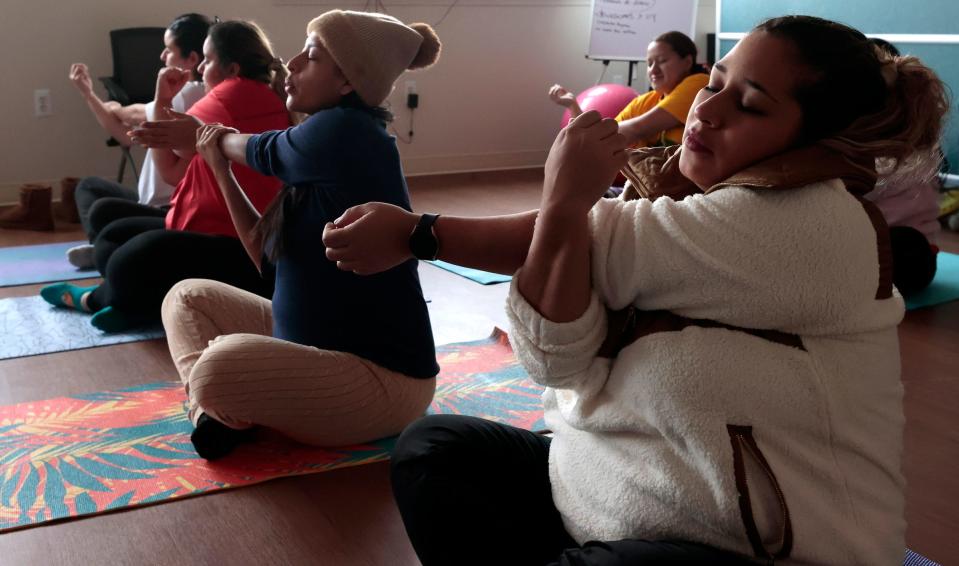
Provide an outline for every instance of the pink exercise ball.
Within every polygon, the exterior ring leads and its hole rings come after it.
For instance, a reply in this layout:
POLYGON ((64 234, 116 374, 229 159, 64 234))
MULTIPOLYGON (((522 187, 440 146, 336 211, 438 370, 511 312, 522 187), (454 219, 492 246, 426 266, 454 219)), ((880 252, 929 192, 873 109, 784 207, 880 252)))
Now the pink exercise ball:
MULTIPOLYGON (((575 98, 583 111, 596 110, 605 118, 614 118, 634 99, 638 96, 637 92, 630 87, 618 84, 600 84, 585 90, 575 98)), ((565 110, 561 123, 561 127, 565 127, 571 118, 569 110, 565 110)))

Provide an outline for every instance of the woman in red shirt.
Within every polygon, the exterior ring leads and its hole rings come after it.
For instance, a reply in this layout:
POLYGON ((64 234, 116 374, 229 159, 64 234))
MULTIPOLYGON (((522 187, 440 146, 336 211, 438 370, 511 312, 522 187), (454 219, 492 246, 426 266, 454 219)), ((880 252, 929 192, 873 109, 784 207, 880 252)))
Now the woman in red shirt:
MULTIPOLYGON (((166 218, 136 217, 119 219, 105 227, 94 242, 96 265, 105 278, 101 285, 86 288, 62 282, 42 288, 41 296, 53 305, 94 313, 90 323, 104 332, 122 331, 132 325, 159 320, 160 306, 167 291, 178 281, 192 277, 217 280, 268 297, 272 292, 272 278, 263 279, 247 258, 212 173, 202 158, 195 154, 178 154, 168 150, 157 150, 154 161, 164 178, 179 179, 166 218)), ((200 67, 208 93, 188 111, 198 123, 222 123, 247 134, 289 127, 291 122, 282 85, 288 73, 280 60, 274 56, 270 42, 255 24, 230 20, 212 26, 203 48, 204 60, 200 67)), ((252 204, 262 212, 279 191, 280 182, 238 164, 232 167, 252 204)), ((158 83, 158 110, 162 93, 175 90, 176 82, 184 79, 179 73, 161 73, 158 83)))

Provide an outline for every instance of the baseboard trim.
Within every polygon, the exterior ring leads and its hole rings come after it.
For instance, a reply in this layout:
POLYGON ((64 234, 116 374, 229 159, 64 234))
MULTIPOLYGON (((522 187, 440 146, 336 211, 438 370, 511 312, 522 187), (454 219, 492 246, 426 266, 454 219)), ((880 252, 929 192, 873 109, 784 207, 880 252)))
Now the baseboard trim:
MULTIPOLYGON (((402 164, 406 176, 420 176, 521 169, 540 168, 544 165, 548 154, 548 150, 531 150, 526 151, 479 154, 444 155, 404 158, 402 164)), ((0 184, 0 206, 15 204, 19 201, 19 189, 22 183, 10 184, 0 184)), ((54 200, 59 199, 59 178, 55 179, 37 179, 29 182, 48 184, 54 188, 54 200)), ((108 175, 103 178, 113 178, 108 175)))
POLYGON ((404 172, 407 176, 433 175, 487 171, 536 168, 544 165, 548 154, 548 150, 531 150, 527 151, 477 154, 445 155, 418 157, 410 157, 402 160, 404 172))

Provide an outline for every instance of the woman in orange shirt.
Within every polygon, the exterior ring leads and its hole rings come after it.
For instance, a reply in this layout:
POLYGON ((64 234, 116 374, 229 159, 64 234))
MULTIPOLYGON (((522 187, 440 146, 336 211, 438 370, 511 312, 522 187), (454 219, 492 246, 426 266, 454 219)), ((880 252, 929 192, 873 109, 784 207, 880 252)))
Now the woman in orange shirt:
MULTIPOLYGON (((697 51, 695 43, 686 35, 677 31, 670 31, 659 36, 649 44, 647 52, 647 74, 652 90, 636 98, 615 117, 620 124, 619 131, 633 147, 674 145, 680 143, 687 114, 696 95, 708 83, 708 76, 702 67, 696 63, 697 51)), ((559 84, 550 88, 549 97, 556 103, 569 109, 573 118, 583 112, 573 94, 559 84)))

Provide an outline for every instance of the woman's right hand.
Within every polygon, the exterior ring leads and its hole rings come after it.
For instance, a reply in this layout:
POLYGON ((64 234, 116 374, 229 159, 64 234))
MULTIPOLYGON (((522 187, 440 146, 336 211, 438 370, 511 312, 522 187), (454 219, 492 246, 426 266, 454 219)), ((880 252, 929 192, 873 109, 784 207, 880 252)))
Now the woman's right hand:
POLYGON ((157 79, 155 97, 156 105, 160 107, 169 107, 173 99, 190 79, 193 73, 189 70, 185 70, 174 67, 164 67, 159 71, 157 79))
POLYGON ((336 262, 339 269, 361 275, 368 275, 382 272, 392 268, 411 258, 412 254, 409 248, 409 238, 420 216, 394 205, 379 202, 367 203, 349 208, 334 222, 326 224, 322 237, 328 259, 336 262))
POLYGON ((555 103, 561 106, 568 108, 572 106, 576 101, 575 95, 559 84, 554 84, 549 90, 548 94, 550 99, 555 103))
POLYGON ((594 109, 572 119, 567 127, 559 132, 549 152, 544 169, 544 188, 541 207, 544 214, 556 211, 578 215, 586 214, 609 187, 618 172, 626 163, 627 157, 625 150, 628 146, 626 139, 618 130, 618 125, 615 120, 603 117, 594 109))
POLYGON ((82 63, 75 63, 71 65, 69 73, 69 79, 73 84, 83 95, 87 95, 91 93, 93 88, 91 79, 89 75, 88 67, 82 63))
POLYGON ((133 142, 147 148, 158 149, 167 149, 182 152, 192 153, 195 148, 197 137, 197 130, 204 125, 198 118, 188 114, 176 112, 171 109, 164 109, 157 106, 157 112, 170 115, 173 119, 161 119, 143 122, 138 127, 126 132, 133 142))

